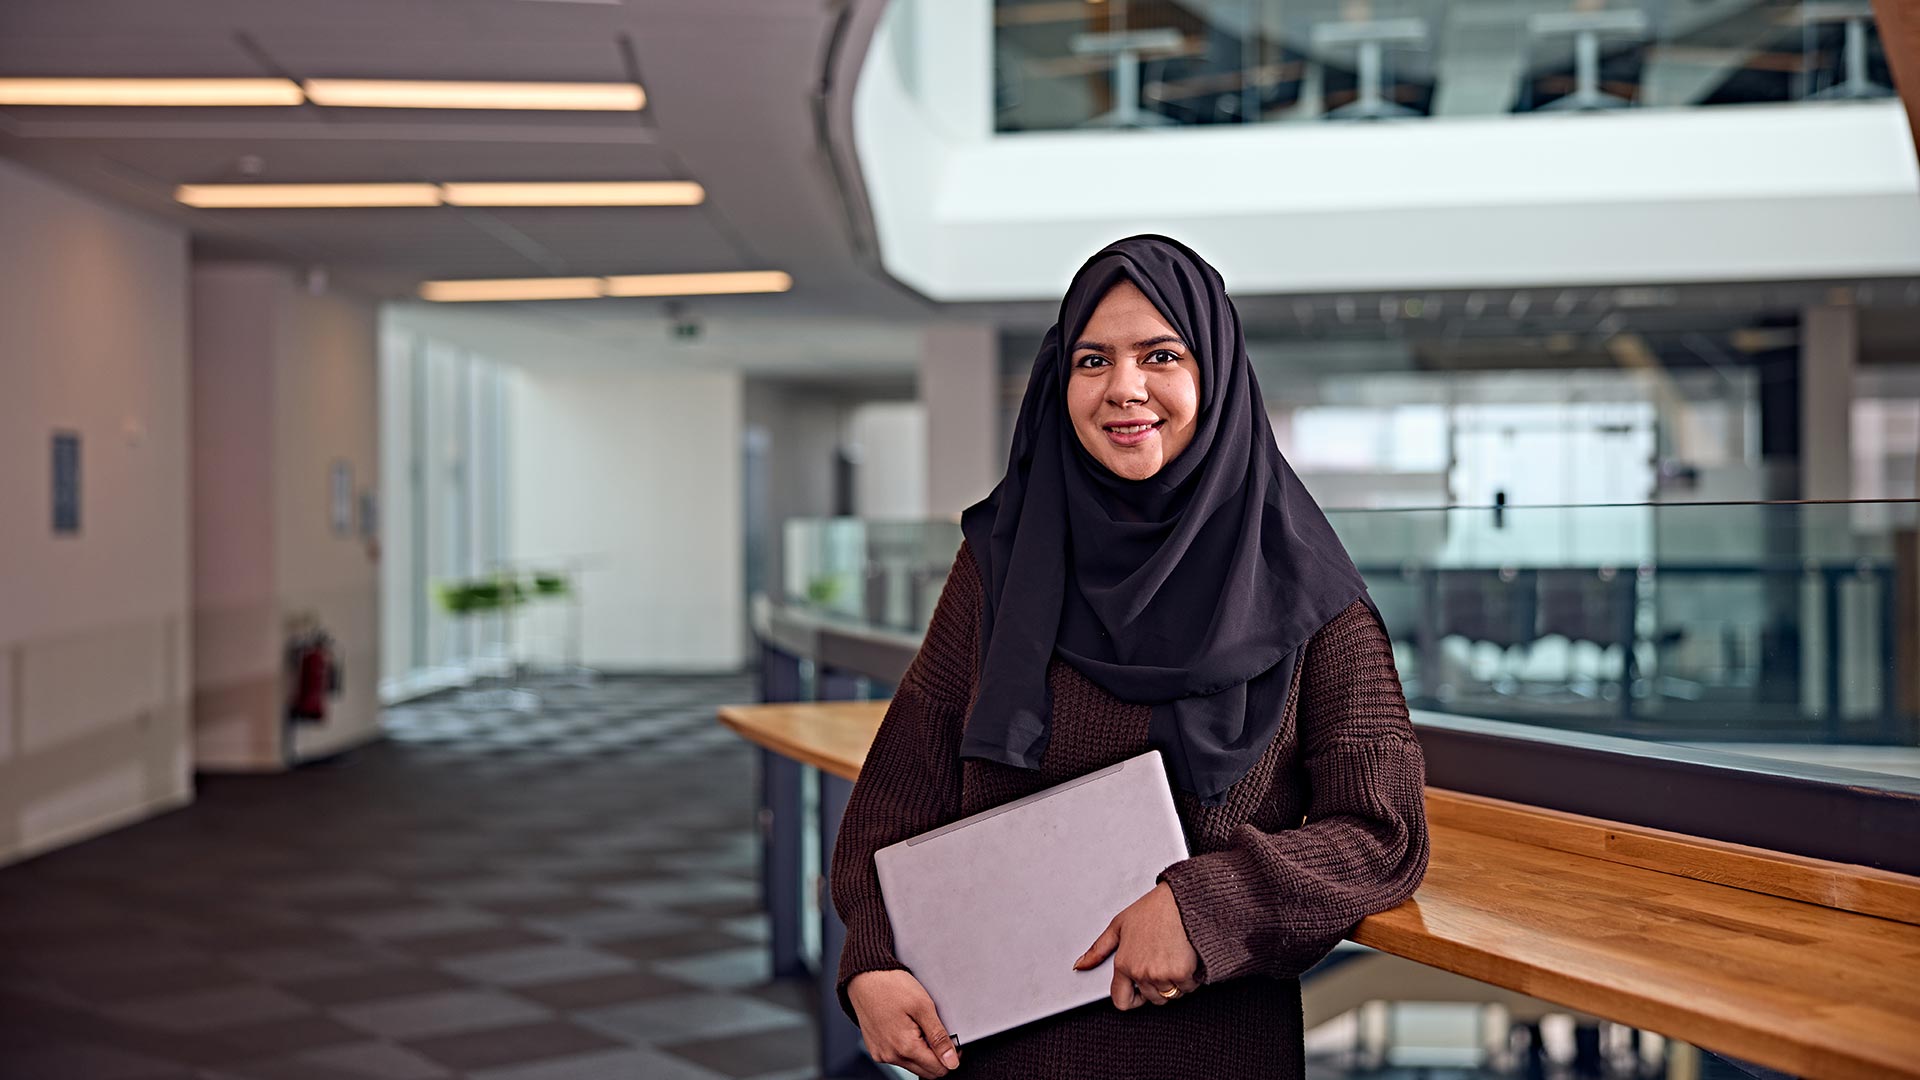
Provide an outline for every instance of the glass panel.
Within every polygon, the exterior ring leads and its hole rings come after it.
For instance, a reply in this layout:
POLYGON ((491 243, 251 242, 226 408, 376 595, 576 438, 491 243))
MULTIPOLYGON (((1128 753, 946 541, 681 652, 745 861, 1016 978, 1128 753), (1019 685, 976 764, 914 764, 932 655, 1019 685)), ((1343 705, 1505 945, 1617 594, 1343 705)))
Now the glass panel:
POLYGON ((1517 3, 1448 3, 1443 0, 1106 0, 1094 4, 1048 0, 994 0, 996 127, 1003 132, 1105 127, 1322 122, 1889 97, 1892 81, 1869 3, 1798 3, 1770 0, 1677 3, 1670 0, 1523 0, 1517 3))
MULTIPOLYGON (((1920 612, 1900 598, 1920 596, 1920 501, 1509 506, 1328 511, 1329 518, 1363 572, 1387 623, 1406 693, 1413 708, 1907 776, 1920 776, 1920 612)), ((923 631, 961 537, 954 522, 874 523, 836 519, 789 522, 787 559, 795 580, 814 589, 789 590, 789 603, 892 631, 923 631)))
POLYGON ((461 677, 477 659, 502 655, 506 628, 498 616, 454 616, 445 609, 438 595, 443 584, 469 579, 502 566, 510 558, 505 451, 508 382, 497 365, 452 346, 409 333, 391 332, 382 340, 383 548, 388 562, 382 575, 384 652, 383 691, 392 697, 461 677))

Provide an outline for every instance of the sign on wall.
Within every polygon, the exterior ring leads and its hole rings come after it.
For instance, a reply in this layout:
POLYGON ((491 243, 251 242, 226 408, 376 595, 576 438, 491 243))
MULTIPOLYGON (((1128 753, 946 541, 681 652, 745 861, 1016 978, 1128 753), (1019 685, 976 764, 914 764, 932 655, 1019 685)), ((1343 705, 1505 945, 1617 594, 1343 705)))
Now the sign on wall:
POLYGON ((330 492, 331 527, 335 536, 344 538, 350 536, 353 528, 354 510, 354 496, 350 462, 339 460, 332 464, 330 492))
POLYGON ((78 535, 80 530, 80 434, 72 431, 55 431, 52 436, 52 527, 55 535, 78 535))

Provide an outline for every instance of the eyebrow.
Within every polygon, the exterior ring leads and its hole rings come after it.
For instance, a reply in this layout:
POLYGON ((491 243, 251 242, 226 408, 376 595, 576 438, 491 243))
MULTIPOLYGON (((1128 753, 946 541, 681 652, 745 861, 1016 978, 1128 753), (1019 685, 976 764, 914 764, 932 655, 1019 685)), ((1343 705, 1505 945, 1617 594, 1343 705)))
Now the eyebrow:
MULTIPOLYGON (((1133 344, 1134 351, 1144 350, 1158 344, 1173 343, 1185 347, 1184 341, 1176 335, 1162 335, 1138 341, 1133 344)), ((1076 352, 1087 350, 1104 353, 1115 351, 1112 346, 1104 343, 1087 340, 1081 340, 1074 345, 1071 351, 1076 352)))

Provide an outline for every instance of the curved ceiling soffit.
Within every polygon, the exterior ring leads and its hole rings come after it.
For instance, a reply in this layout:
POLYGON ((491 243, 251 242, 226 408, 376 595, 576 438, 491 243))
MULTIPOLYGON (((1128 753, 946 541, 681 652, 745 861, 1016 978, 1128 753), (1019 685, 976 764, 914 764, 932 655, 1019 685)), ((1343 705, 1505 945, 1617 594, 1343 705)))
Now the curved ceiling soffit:
POLYGON ((854 95, 867 53, 890 0, 839 0, 822 47, 811 102, 817 147, 826 162, 857 260, 865 271, 931 310, 943 306, 890 273, 881 258, 879 242, 854 136, 854 95))

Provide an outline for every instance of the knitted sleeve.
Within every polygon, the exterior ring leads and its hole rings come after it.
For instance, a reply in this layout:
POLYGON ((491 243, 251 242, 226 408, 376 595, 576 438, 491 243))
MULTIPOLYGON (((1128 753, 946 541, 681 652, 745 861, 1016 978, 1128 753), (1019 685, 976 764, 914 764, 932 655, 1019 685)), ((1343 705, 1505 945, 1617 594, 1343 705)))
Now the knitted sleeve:
POLYGON ((982 590, 972 556, 963 541, 920 648, 895 691, 850 796, 831 857, 830 896, 847 930, 837 977, 838 996, 845 1014, 858 1022, 846 992, 849 981, 862 972, 905 968, 894 954, 891 930, 882 900, 872 855, 876 850, 958 819, 961 802, 961 731, 972 691, 982 590))
POLYGON ((1386 631, 1364 603, 1356 601, 1311 638, 1302 659, 1296 710, 1302 760, 1310 790, 1303 824, 1271 834, 1243 823, 1229 846, 1176 863, 1161 875, 1171 886, 1191 942, 1200 958, 1200 981, 1210 983, 1252 974, 1294 978, 1324 957, 1364 916, 1395 906, 1413 894, 1427 867, 1429 848, 1424 811, 1424 757, 1413 733, 1386 631))

